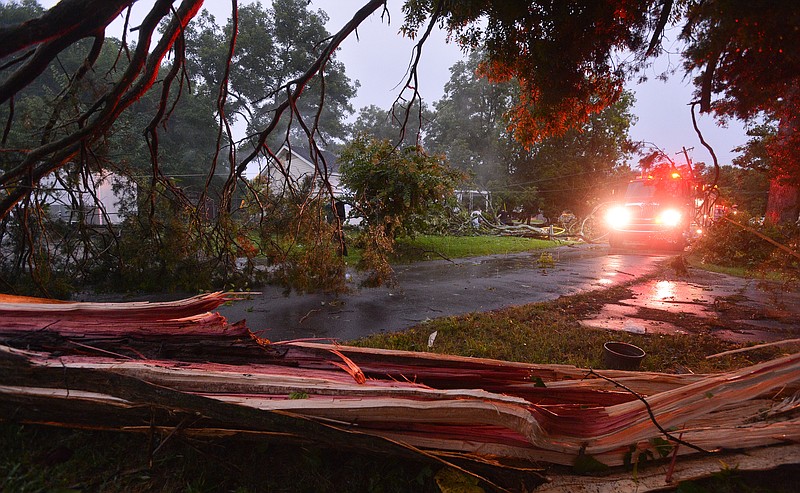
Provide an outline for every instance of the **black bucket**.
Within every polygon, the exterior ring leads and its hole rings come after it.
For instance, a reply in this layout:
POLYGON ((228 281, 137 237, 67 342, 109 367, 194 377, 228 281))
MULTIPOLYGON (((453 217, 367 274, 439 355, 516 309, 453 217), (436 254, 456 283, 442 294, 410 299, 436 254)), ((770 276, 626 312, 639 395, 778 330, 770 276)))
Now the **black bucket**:
POLYGON ((604 343, 604 362, 607 369, 628 370, 635 370, 639 369, 641 361, 646 354, 644 350, 634 345, 622 342, 610 342, 604 343))

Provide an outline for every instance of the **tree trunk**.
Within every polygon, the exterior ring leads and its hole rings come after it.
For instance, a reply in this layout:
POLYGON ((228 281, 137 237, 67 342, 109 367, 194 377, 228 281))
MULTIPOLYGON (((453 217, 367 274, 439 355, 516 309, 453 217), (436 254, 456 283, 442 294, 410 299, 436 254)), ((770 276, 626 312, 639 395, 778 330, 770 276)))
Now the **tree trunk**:
POLYGON ((232 297, 226 293, 211 293, 179 301, 155 303, 62 303, 0 296, 0 420, 81 428, 149 432, 157 430, 208 437, 238 435, 266 441, 272 437, 336 449, 386 453, 457 467, 454 463, 468 460, 476 478, 503 481, 512 470, 521 473, 526 484, 541 484, 537 462, 582 467, 576 460, 582 456, 613 467, 673 450, 678 454, 800 443, 800 420, 790 396, 797 394, 800 383, 800 352, 724 374, 678 375, 610 370, 595 371, 563 365, 536 365, 475 358, 296 342, 272 343, 256 338, 243 324, 230 324, 216 313, 192 313, 215 308, 232 297), (169 349, 195 341, 186 353, 169 349), (669 429, 681 430, 679 436, 670 435, 669 429))
POLYGON ((773 160, 767 206, 764 220, 769 224, 795 223, 800 213, 800 159, 797 154, 797 146, 800 142, 797 131, 800 127, 800 117, 797 112, 800 101, 797 96, 799 88, 795 87, 790 90, 786 97, 781 111, 777 135, 775 141, 768 145, 770 155, 773 160))
POLYGON ((770 184, 765 219, 767 223, 774 224, 789 223, 797 221, 800 214, 800 187, 782 180, 782 176, 771 178, 770 184))

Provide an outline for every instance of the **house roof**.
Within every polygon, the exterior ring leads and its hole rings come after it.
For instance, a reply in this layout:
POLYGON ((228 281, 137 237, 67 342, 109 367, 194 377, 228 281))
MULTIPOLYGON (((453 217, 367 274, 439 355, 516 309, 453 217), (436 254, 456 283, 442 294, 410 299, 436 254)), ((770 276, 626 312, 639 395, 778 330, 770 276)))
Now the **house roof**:
MULTIPOLYGON (((331 151, 325 150, 319 150, 320 166, 323 166, 322 160, 324 160, 324 166, 326 166, 329 174, 332 173, 339 174, 339 164, 337 155, 331 151)), ((314 162, 311 156, 309 149, 300 145, 291 145, 291 151, 294 157, 298 157, 306 161, 312 166, 314 162)), ((289 146, 285 144, 278 152, 278 156, 285 150, 289 151, 289 146)))

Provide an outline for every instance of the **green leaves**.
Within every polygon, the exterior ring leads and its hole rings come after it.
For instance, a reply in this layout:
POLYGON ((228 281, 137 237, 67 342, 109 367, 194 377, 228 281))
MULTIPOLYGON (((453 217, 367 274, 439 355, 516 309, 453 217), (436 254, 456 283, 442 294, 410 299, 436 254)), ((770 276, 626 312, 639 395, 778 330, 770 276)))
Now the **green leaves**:
MULTIPOLYGON (((321 10, 312 10, 306 0, 276 0, 266 7, 259 2, 239 6, 236 46, 231 61, 230 88, 235 97, 230 97, 226 103, 230 116, 244 115, 250 132, 261 131, 273 117, 272 109, 286 97, 285 85, 307 71, 320 54, 330 34, 324 26, 328 16, 321 10)), ((313 79, 297 102, 298 111, 303 115, 314 115, 319 112, 324 93, 324 104, 320 114, 319 129, 326 140, 343 139, 348 131, 343 119, 353 111, 349 101, 356 95, 356 85, 346 76, 344 65, 337 61, 334 56, 326 65, 324 76, 324 89, 319 77, 313 79)), ((199 88, 216 98, 230 48, 229 43, 234 27, 230 21, 224 26, 219 26, 213 16, 203 13, 187 27, 187 56, 191 73, 199 88)), ((273 132, 270 144, 280 148, 279 142, 286 136, 287 119, 283 120, 280 128, 273 132)), ((292 129, 294 134, 301 134, 294 122, 292 129)))
POLYGON ((367 224, 373 226, 382 225, 392 240, 402 233, 413 234, 421 229, 428 214, 445 203, 461 177, 460 173, 447 166, 442 157, 428 155, 419 147, 394 148, 390 141, 359 136, 342 150, 340 155, 342 182, 352 194, 355 208, 361 212, 367 224))
POLYGON ((396 238, 402 234, 412 235, 422 230, 432 213, 443 210, 448 199, 453 196, 453 190, 462 175, 448 166, 442 157, 428 155, 419 147, 395 148, 389 140, 380 140, 360 135, 342 150, 339 157, 342 184, 349 190, 353 207, 363 218, 363 228, 359 240, 364 249, 360 267, 373 273, 365 284, 377 285, 387 281, 392 272, 386 257, 393 251, 396 238))

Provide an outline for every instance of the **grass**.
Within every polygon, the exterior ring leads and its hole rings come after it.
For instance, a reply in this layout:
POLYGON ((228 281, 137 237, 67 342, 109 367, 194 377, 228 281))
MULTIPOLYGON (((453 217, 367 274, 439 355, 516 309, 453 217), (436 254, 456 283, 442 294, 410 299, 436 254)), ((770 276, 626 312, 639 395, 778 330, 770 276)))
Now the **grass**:
POLYGON ((771 281, 784 282, 797 280, 797 271, 784 270, 773 268, 757 268, 755 269, 742 266, 726 266, 704 262, 696 255, 689 255, 687 262, 693 267, 712 272, 719 273, 742 278, 757 279, 761 279, 771 281))
POLYGON ((704 262, 695 255, 689 255, 686 260, 690 266, 712 272, 724 274, 742 278, 753 277, 752 272, 748 269, 742 266, 730 267, 704 262))
POLYGON ((413 351, 429 351, 427 344, 431 332, 438 332, 432 352, 543 364, 566 364, 590 368, 603 368, 602 346, 605 341, 615 340, 636 344, 648 353, 642 364, 643 370, 673 373, 691 371, 695 373, 719 372, 738 368, 776 357, 781 351, 775 348, 745 353, 729 357, 706 360, 705 356, 739 347, 707 334, 693 334, 670 336, 642 335, 585 328, 578 323, 582 315, 593 313, 608 300, 619 299, 628 296, 626 287, 616 287, 611 289, 562 298, 555 301, 508 308, 491 312, 448 317, 432 320, 402 332, 375 335, 355 341, 353 345, 413 351))
MULTIPOLYGON (((446 236, 420 235, 413 238, 405 237, 398 239, 394 253, 390 259, 391 263, 398 264, 412 263, 418 261, 435 260, 444 258, 451 259, 491 255, 518 253, 553 248, 564 244, 564 241, 554 241, 530 238, 490 236, 446 236)), ((348 254, 344 260, 350 265, 357 265, 361 257, 361 249, 348 245, 348 254)))
POLYGON ((530 238, 489 236, 437 236, 424 235, 413 238, 404 238, 399 240, 393 260, 399 263, 406 263, 421 260, 429 260, 444 257, 452 259, 488 255, 517 253, 556 247, 562 243, 554 241, 530 238))

